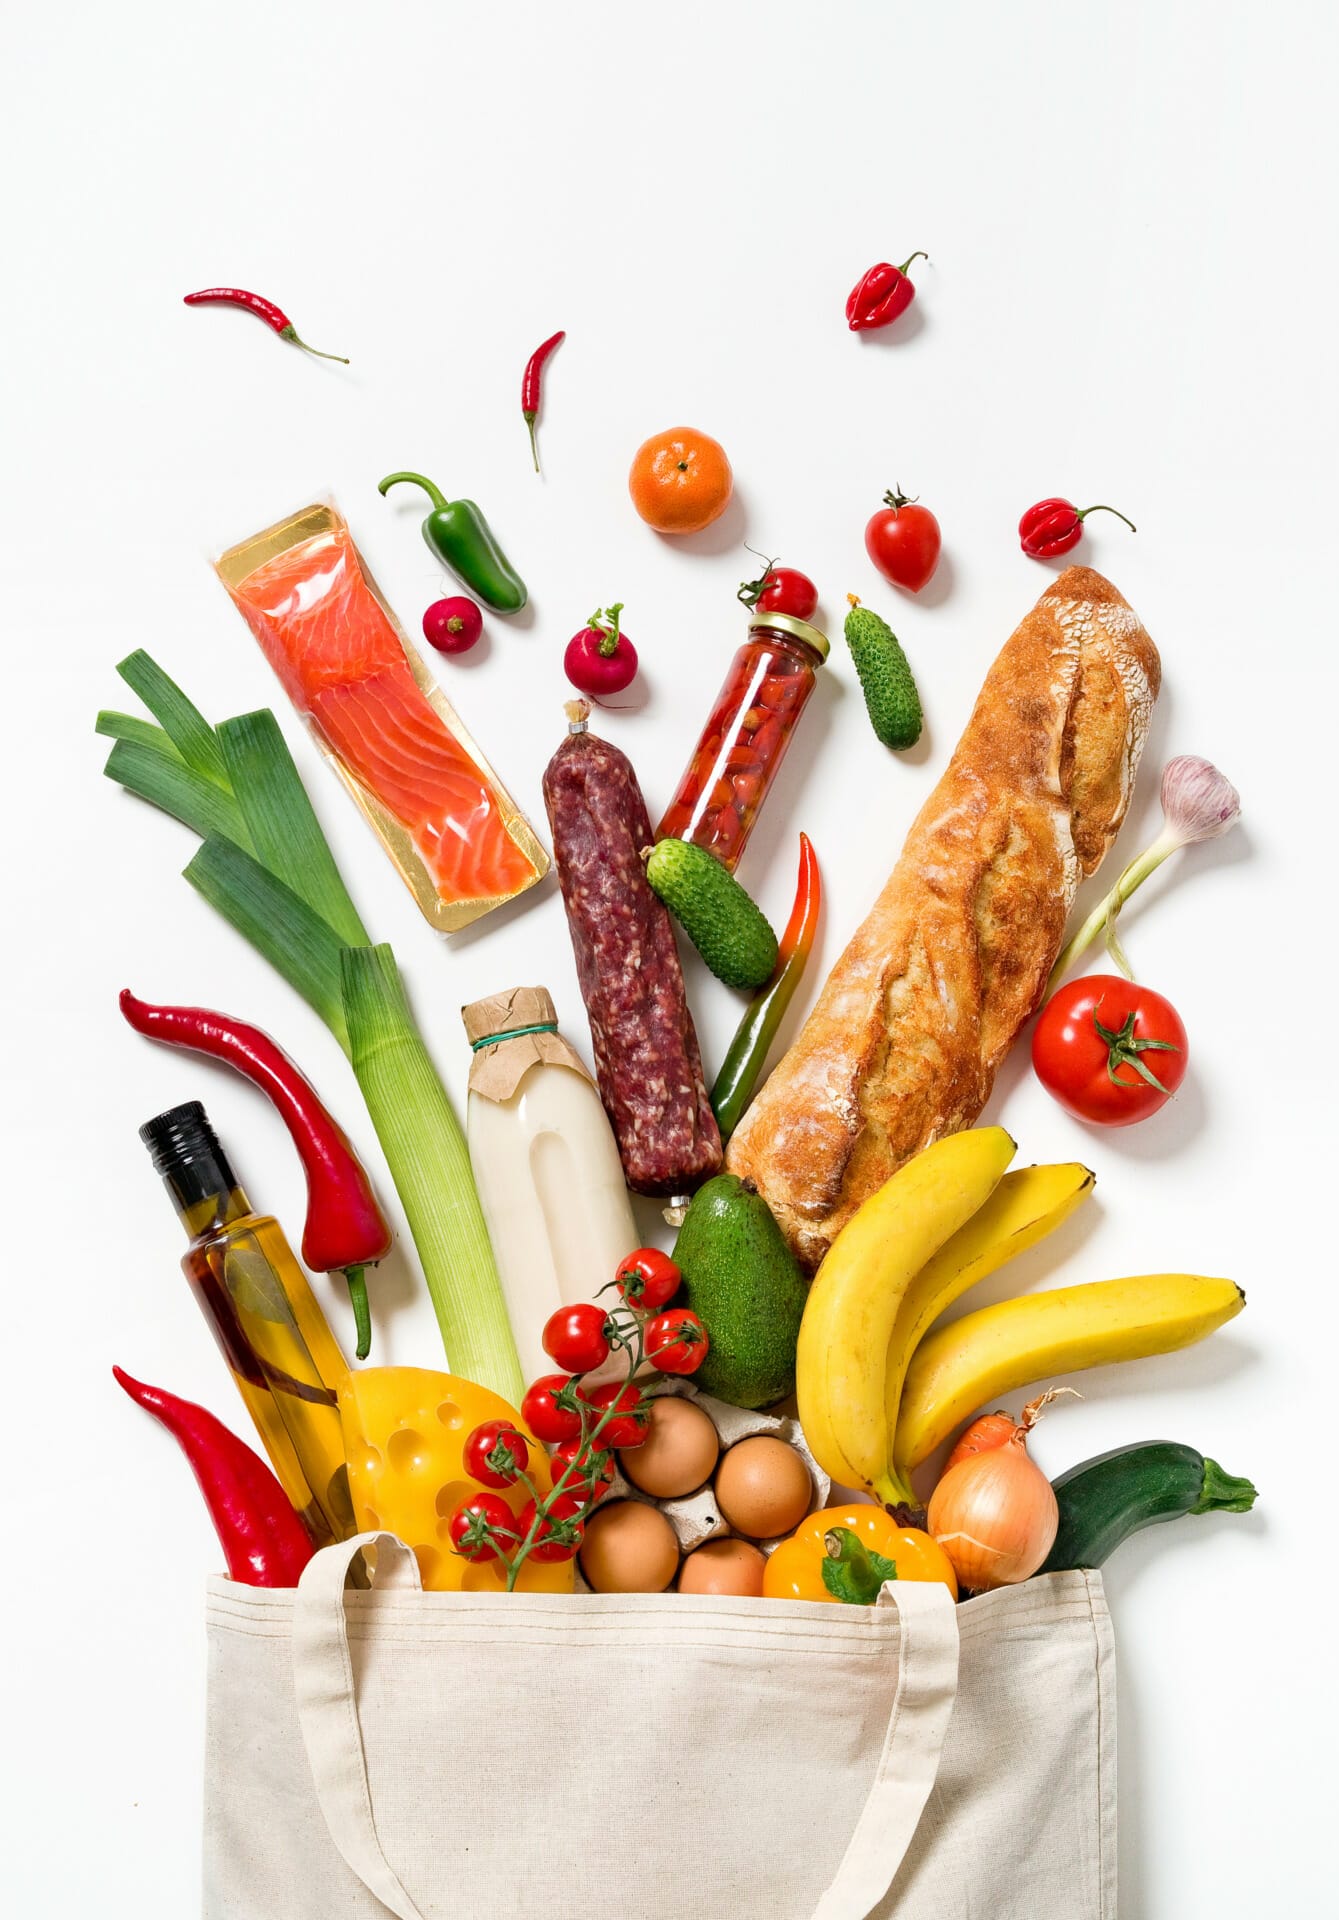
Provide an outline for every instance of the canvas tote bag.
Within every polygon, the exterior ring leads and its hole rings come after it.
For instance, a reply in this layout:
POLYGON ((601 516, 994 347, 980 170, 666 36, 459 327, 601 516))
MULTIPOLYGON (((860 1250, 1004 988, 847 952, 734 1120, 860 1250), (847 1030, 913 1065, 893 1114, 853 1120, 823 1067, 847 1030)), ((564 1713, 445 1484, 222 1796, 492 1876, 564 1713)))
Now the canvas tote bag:
POLYGON ((390 1534, 365 1534, 315 1555, 295 1592, 210 1582, 204 1920, 593 1920, 719 1920, 1115 1920, 1114 1664, 1109 1620, 1098 1574, 1063 1573, 954 1605, 942 1585, 888 1582, 874 1607, 668 1595, 581 1596, 421 1593, 413 1554, 390 1534), (377 1575, 369 1591, 345 1590, 346 1570, 360 1546, 376 1545, 377 1575))

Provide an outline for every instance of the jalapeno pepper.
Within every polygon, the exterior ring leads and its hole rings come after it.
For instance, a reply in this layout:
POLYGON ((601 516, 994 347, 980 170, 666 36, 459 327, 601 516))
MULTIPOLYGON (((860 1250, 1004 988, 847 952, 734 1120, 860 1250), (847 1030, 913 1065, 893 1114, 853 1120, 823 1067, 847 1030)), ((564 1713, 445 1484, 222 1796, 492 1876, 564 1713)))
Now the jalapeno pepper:
POLYGON ((743 1016, 711 1090, 711 1101, 723 1141, 728 1138, 746 1109, 780 1023, 798 985, 812 948, 821 904, 821 879, 809 837, 801 832, 797 889, 791 915, 778 946, 778 962, 769 980, 758 990, 743 1016))
POLYGON ((517 613, 527 604, 527 588, 511 566, 477 504, 467 499, 448 501, 434 483, 418 473, 405 471, 389 474, 378 485, 383 497, 391 486, 403 481, 417 485, 427 493, 433 509, 423 522, 423 535, 428 546, 477 597, 501 613, 517 613))

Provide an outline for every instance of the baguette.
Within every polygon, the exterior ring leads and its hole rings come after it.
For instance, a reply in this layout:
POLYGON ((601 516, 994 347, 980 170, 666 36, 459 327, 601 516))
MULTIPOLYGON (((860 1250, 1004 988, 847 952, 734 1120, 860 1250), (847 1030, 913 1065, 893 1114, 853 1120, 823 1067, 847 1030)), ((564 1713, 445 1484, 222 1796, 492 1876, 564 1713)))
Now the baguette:
POLYGON ((734 1132, 725 1164, 757 1185, 802 1264, 812 1271, 854 1210, 921 1147, 974 1123, 989 1097, 998 1064, 1043 996, 1079 882, 1097 870, 1124 818, 1160 681, 1159 654, 1123 596, 1092 569, 1065 569, 1021 623, 992 665, 953 759, 914 823, 889 882, 829 976, 814 1010, 734 1132))

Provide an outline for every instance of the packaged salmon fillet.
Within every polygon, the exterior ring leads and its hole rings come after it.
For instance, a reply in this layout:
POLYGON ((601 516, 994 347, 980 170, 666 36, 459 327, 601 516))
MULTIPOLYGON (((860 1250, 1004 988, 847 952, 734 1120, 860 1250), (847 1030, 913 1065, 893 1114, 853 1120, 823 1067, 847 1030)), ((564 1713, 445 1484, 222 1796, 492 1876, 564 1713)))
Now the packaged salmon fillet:
POLYGON ((456 931, 535 884, 549 868, 548 855, 407 639, 364 564, 343 518, 332 504, 315 504, 230 549, 215 564, 220 578, 251 628, 293 703, 381 840, 426 918, 442 931, 456 931))

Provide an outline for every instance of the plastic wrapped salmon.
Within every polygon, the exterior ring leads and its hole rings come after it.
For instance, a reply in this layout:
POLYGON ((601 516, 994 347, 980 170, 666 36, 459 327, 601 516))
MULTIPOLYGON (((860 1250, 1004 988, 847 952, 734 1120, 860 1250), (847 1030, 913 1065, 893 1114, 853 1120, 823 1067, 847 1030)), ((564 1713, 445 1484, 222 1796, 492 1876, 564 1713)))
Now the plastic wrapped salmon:
POLYGON ((344 519, 332 505, 307 508, 224 553, 215 567, 293 702, 367 817, 429 921, 446 932, 457 930, 536 883, 550 864, 544 849, 405 636, 361 560, 344 519))

